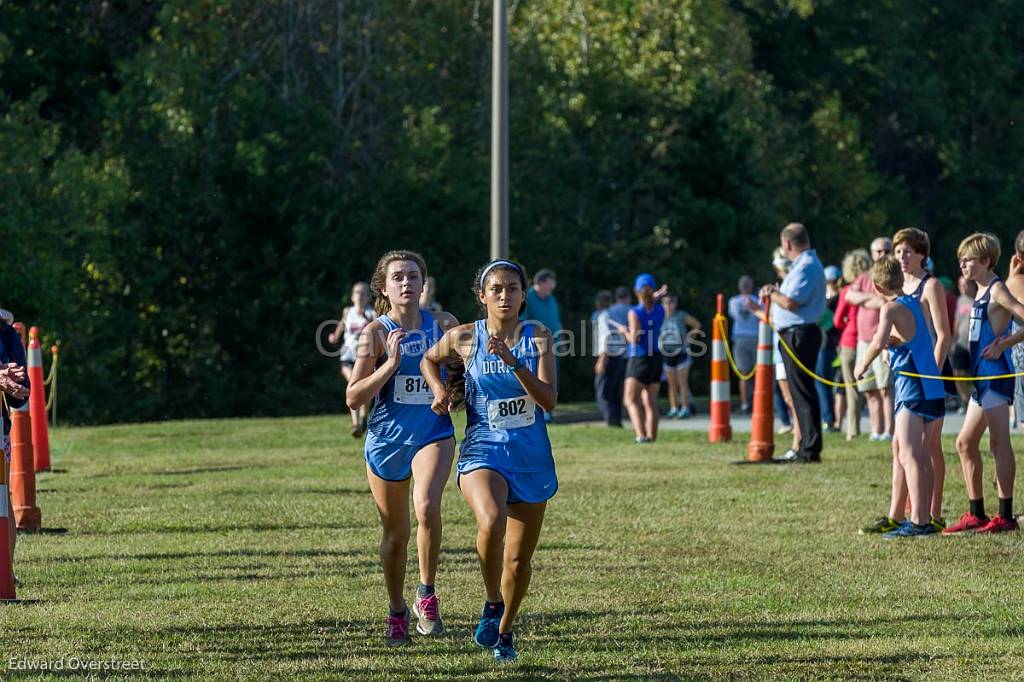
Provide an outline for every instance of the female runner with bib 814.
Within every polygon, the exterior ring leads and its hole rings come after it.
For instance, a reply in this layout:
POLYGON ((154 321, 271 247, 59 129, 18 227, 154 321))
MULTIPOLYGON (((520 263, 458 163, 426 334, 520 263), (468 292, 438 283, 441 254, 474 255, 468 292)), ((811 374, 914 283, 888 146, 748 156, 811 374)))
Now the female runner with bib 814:
POLYGON ((409 500, 410 477, 413 481, 413 502, 418 523, 417 538, 420 579, 413 610, 418 619, 417 632, 436 636, 444 631, 434 587, 442 534, 441 517, 441 497, 452 468, 455 446, 453 425, 447 414, 439 415, 430 409, 434 397, 419 371, 421 355, 447 330, 458 324, 450 313, 420 310, 419 301, 427 271, 421 255, 410 251, 390 251, 381 258, 370 281, 378 317, 362 331, 352 375, 346 394, 349 409, 356 410, 373 400, 364 448, 369 484, 384 528, 380 554, 389 600, 386 640, 391 646, 408 642, 409 614, 403 594, 410 527, 409 500))
POLYGON ((441 416, 465 404, 468 424, 458 460, 458 484, 478 523, 477 544, 487 601, 473 638, 479 646, 492 649, 495 660, 509 663, 517 658, 511 629, 531 578, 531 561, 542 526, 547 501, 556 493, 558 483, 543 413, 553 411, 557 402, 556 373, 550 332, 544 326, 518 319, 525 307, 527 279, 521 266, 509 260, 495 260, 480 270, 474 280, 474 289, 487 317, 453 329, 425 354, 420 368, 435 395, 434 410, 441 416), (442 383, 441 364, 449 365, 448 382, 442 383))

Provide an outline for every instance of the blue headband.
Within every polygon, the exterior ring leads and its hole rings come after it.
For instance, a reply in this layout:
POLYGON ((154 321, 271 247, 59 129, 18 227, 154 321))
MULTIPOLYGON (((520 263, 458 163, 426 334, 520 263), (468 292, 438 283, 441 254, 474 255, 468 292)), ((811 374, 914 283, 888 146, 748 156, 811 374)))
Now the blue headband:
POLYGON ((485 267, 480 276, 479 285, 478 285, 481 290, 484 288, 484 283, 489 272, 493 269, 500 266, 506 266, 511 267, 516 270, 519 274, 522 274, 522 270, 519 265, 509 260, 500 259, 492 262, 485 267))

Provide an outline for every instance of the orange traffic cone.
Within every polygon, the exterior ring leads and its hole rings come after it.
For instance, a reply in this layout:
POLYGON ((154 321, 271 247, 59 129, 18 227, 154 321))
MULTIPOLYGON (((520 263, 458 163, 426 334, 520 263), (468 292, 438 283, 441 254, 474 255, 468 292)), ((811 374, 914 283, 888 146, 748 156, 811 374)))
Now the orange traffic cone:
POLYGON ((732 434, 730 422, 730 383, 728 363, 722 334, 727 332, 727 325, 724 320, 723 309, 723 294, 717 294, 717 305, 716 322, 713 326, 712 344, 711 389, 709 442, 713 443, 729 441, 732 434))
POLYGON ((7 475, 5 457, 0 454, 0 602, 10 602, 17 601, 14 578, 12 549, 10 541, 13 520, 9 517, 9 507, 10 501, 7 483, 7 475))
POLYGON ((764 462, 772 460, 774 452, 774 425, 773 404, 774 392, 773 335, 772 329, 766 320, 769 313, 770 301, 765 308, 766 318, 759 323, 756 372, 754 382, 754 393, 752 415, 752 428, 751 439, 748 445, 748 461, 753 462, 764 462))
POLYGON ((10 434, 12 453, 10 481, 11 495, 14 511, 14 520, 18 529, 26 531, 35 531, 41 528, 41 511, 36 505, 36 487, 30 415, 27 403, 19 408, 11 408, 12 429, 10 434))
POLYGON ((31 387, 31 392, 29 398, 32 432, 32 440, 36 471, 49 471, 51 467, 50 462, 46 408, 45 381, 43 374, 41 349, 38 339, 38 328, 34 326, 29 329, 28 364, 28 376, 31 387))

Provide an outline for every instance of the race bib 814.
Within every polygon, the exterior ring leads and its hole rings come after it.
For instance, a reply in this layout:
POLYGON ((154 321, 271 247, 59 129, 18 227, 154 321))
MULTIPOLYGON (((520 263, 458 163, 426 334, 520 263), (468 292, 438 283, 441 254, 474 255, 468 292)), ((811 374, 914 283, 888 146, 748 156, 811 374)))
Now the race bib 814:
POLYGON ((423 376, 411 375, 395 375, 394 382, 393 402, 401 404, 428 405, 432 404, 434 396, 423 376))

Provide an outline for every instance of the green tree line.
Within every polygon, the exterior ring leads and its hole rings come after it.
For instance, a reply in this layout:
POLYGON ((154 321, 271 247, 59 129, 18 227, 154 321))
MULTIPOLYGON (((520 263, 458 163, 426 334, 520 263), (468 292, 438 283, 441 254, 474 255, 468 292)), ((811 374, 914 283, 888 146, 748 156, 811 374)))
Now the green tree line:
MULTIPOLYGON (((450 0, 149 0, 0 1, 0 304, 44 331, 44 346, 62 340, 61 413, 74 422, 309 413, 342 409, 336 360, 319 355, 315 336, 321 321, 337 317, 352 282, 366 278, 383 250, 401 247, 421 251, 438 283, 438 300, 464 320, 476 315, 469 279, 488 254, 490 90, 490 4, 450 0)), ((510 4, 511 251, 529 270, 556 269, 564 322, 576 328, 589 315, 593 294, 649 270, 679 293, 682 306, 710 322, 716 292, 731 293, 743 272, 767 281, 778 230, 788 220, 804 221, 827 262, 883 233, 911 224, 931 231, 939 271, 954 274, 956 241, 974 229, 993 230, 1009 241, 1018 229, 1024 140, 1021 135, 1024 4, 1010 0, 881 0, 869 4, 822 0, 517 0, 510 4)), ((590 358, 563 362, 563 398, 589 396, 590 358)), ((707 370, 697 364, 694 387, 704 384, 707 370)))

